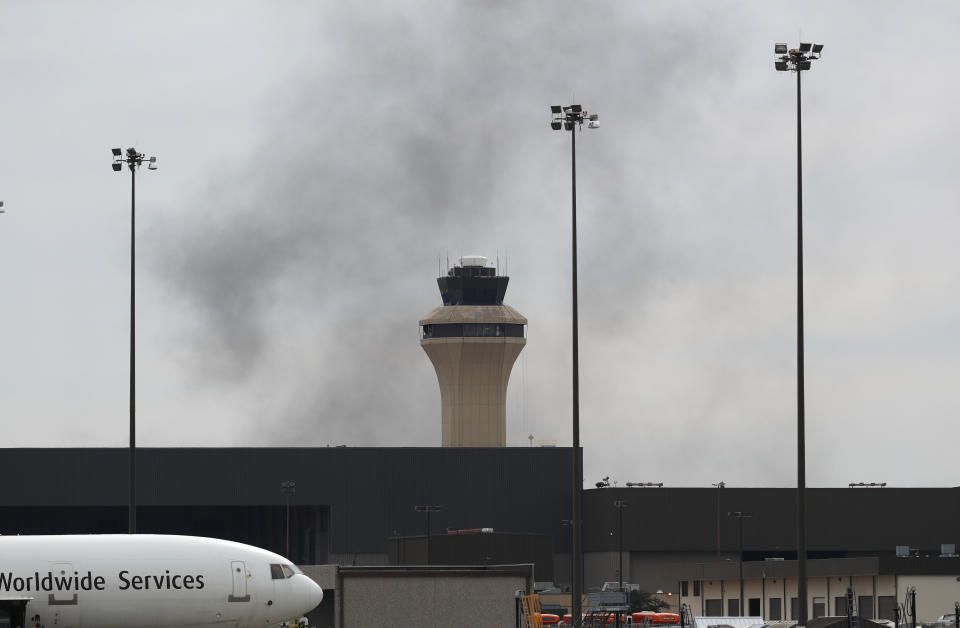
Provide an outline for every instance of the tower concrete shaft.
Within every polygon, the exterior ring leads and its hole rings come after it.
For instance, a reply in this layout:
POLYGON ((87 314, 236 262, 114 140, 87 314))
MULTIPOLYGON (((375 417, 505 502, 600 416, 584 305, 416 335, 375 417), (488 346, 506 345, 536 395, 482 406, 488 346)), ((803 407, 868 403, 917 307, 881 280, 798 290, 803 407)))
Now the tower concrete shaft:
POLYGON ((463 264, 456 266, 438 280, 445 304, 435 309, 421 320, 421 345, 434 365, 440 387, 442 412, 442 446, 447 447, 502 447, 506 445, 506 391, 513 364, 525 345, 526 319, 511 307, 501 304, 508 278, 496 275, 495 268, 486 268, 486 258, 462 258, 463 264))

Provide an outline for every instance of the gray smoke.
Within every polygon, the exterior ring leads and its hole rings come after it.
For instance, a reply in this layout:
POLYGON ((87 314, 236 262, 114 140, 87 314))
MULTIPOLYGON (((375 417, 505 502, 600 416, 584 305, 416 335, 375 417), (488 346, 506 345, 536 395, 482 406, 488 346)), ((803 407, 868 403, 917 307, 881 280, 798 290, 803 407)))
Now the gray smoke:
MULTIPOLYGON (((299 380, 272 389, 287 398, 273 406, 284 436, 259 435, 263 441, 324 443, 331 437, 355 444, 434 444, 438 438, 439 396, 429 362, 418 347, 415 322, 439 302, 434 280, 438 250, 454 259, 462 253, 509 254, 513 282, 507 299, 531 317, 531 351, 564 351, 565 341, 538 332, 561 324, 568 312, 569 164, 568 135, 549 132, 547 105, 577 97, 599 106, 610 133, 581 137, 582 241, 583 302, 617 303, 604 325, 612 334, 644 293, 656 261, 657 234, 640 177, 617 166, 618 154, 596 146, 628 144, 656 125, 664 101, 694 57, 681 42, 697 37, 708 18, 672 25, 671 33, 635 9, 588 12, 569 20, 557 4, 525 5, 476 3, 455 9, 416 4, 388 10, 374 20, 349 10, 328 7, 315 35, 325 42, 323 58, 304 66, 296 81, 278 95, 277 111, 256 161, 214 182, 206 195, 192 200, 194 220, 188 233, 169 224, 161 232, 165 246, 157 270, 196 315, 189 341, 197 376, 240 391, 274 380, 266 365, 279 363, 299 380), (278 356, 301 333, 317 346, 278 356), (654 55, 636 55, 635 47, 641 41, 654 55)), ((553 389, 567 378, 549 377, 553 389)))

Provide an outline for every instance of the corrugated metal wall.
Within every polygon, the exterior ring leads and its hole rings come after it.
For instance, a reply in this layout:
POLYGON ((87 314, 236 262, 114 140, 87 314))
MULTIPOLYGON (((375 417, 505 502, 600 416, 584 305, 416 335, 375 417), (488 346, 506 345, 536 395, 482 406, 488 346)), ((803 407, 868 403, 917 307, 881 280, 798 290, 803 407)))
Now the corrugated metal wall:
MULTIPOLYGON (((743 521, 743 546, 745 552, 788 552, 796 550, 796 488, 604 488, 584 491, 584 551, 617 551, 617 522, 614 500, 625 500, 628 505, 623 514, 623 547, 632 551, 716 551, 718 514, 721 552, 735 552, 738 548, 737 519, 726 516, 729 511, 752 512, 752 517, 743 521)), ((960 534, 955 523, 960 519, 960 488, 888 488, 883 489, 819 488, 807 489, 808 550, 815 559, 832 557, 816 553, 892 553, 897 544, 938 552, 941 543, 960 543, 960 534)))
MULTIPOLYGON (((296 481, 296 493, 290 497, 293 505, 329 507, 329 553, 334 554, 386 554, 388 536, 422 533, 425 527, 424 515, 413 510, 416 504, 442 505, 444 510, 431 516, 433 529, 490 527, 509 532, 533 532, 557 535, 561 549, 570 547, 559 521, 570 516, 571 449, 567 448, 138 448, 138 504, 145 506, 252 506, 285 504, 279 483, 288 480, 296 481)), ((124 506, 127 498, 127 450, 119 449, 0 449, 0 504, 24 509, 33 506, 124 506)))

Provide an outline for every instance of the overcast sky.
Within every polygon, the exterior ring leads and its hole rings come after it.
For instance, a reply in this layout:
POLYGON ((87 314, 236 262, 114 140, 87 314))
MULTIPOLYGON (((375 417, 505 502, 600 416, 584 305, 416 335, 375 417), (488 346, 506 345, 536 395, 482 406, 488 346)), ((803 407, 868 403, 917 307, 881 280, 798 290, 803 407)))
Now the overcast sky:
POLYGON ((570 445, 570 135, 549 131, 549 105, 576 102, 601 116, 602 128, 578 135, 581 420, 586 486, 602 478, 680 485, 791 486, 796 483, 796 77, 773 69, 773 43, 823 42, 824 56, 803 79, 808 485, 841 487, 852 481, 885 481, 894 485, 956 486, 960 420, 960 214, 960 88, 954 78, 960 5, 953 2, 673 2, 230 2, 4 2, 0 8, 2 91, 0 190, 0 411, 4 446, 124 446, 127 438, 130 175, 112 172, 110 148, 132 146, 159 159, 159 170, 137 175, 138 441, 142 446, 440 446, 440 395, 433 368, 419 345, 417 321, 439 303, 437 257, 496 256, 511 279, 506 301, 529 318, 528 342, 509 380, 507 434, 511 447, 544 440, 570 445))

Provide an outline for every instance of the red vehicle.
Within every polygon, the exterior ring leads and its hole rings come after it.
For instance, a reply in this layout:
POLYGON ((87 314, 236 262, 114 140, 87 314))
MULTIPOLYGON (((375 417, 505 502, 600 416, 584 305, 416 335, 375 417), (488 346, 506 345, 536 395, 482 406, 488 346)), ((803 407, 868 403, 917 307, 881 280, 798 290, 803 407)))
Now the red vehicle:
POLYGON ((632 618, 633 624, 669 625, 680 625, 680 618, 679 614, 673 613, 660 613, 649 611, 643 611, 632 614, 632 618))
MULTIPOLYGON (((593 611, 582 616, 585 625, 595 626, 603 624, 614 625, 617 623, 617 614, 613 612, 603 612, 593 611)), ((626 613, 620 613, 620 626, 627 626, 631 625, 631 616, 626 613)), ((572 618, 571 614, 564 614, 562 626, 569 626, 572 618)))

